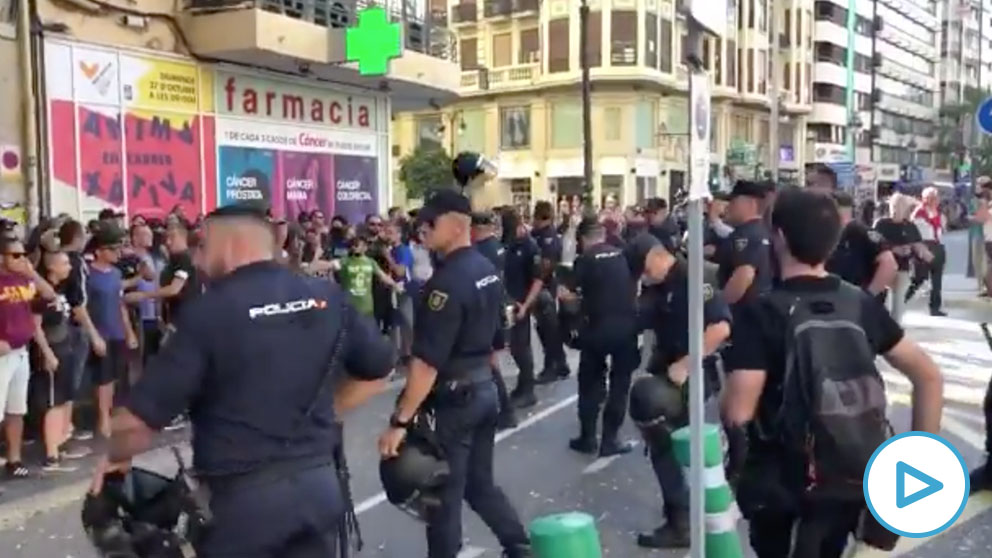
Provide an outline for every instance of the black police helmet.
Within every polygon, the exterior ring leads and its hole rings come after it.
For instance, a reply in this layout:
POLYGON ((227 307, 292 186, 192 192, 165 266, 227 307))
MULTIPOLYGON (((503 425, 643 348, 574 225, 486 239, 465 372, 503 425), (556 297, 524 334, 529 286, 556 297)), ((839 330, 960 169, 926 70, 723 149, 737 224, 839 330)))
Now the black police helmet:
POLYGON ((685 402, 681 389, 666 378, 651 375, 640 378, 634 382, 630 392, 629 413, 633 422, 639 426, 652 424, 661 420, 670 421, 677 421, 683 417, 686 411, 685 402))
POLYGON ((380 478, 388 500, 400 509, 418 519, 426 521, 428 510, 440 506, 440 491, 447 482, 451 473, 448 463, 441 458, 437 449, 415 430, 411 430, 395 458, 385 459, 380 462, 380 478))
POLYGON ((452 161, 452 174, 456 182, 463 188, 469 184, 472 180, 481 175, 494 172, 495 166, 481 154, 467 151, 458 154, 452 161))

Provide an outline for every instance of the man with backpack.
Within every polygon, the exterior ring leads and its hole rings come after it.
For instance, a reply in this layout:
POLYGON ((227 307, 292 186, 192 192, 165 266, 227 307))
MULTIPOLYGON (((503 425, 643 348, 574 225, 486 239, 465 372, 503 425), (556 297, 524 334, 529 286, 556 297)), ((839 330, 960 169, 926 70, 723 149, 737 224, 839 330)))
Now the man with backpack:
POLYGON ((913 384, 912 430, 938 433, 942 408, 942 377, 936 365, 918 345, 905 337, 900 327, 873 296, 827 273, 824 266, 840 236, 841 222, 836 203, 827 193, 792 189, 780 192, 772 216, 772 235, 782 272, 782 282, 737 312, 726 363, 729 373, 722 403, 723 419, 732 426, 747 425, 750 445, 737 492, 739 506, 750 522, 750 543, 759 558, 840 558, 852 532, 869 545, 892 549, 895 537, 880 527, 866 510, 862 486, 863 473, 872 454, 892 433, 887 420, 884 382, 874 362, 880 354, 913 384))

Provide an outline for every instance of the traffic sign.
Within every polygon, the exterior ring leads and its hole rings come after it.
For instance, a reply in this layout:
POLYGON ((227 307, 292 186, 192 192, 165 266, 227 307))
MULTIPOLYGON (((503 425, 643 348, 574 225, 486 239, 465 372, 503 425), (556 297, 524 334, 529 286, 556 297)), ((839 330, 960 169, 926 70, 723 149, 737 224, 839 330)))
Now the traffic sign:
POLYGON ((960 516, 967 502, 970 488, 969 472, 959 451, 944 438, 930 433, 913 431, 895 436, 877 448, 867 465, 863 481, 863 488, 867 507, 880 524, 893 533, 910 538, 923 538, 938 534, 949 528, 960 516))
POLYGON ((989 97, 980 104, 976 113, 976 120, 979 127, 985 134, 992 134, 992 97, 989 97))

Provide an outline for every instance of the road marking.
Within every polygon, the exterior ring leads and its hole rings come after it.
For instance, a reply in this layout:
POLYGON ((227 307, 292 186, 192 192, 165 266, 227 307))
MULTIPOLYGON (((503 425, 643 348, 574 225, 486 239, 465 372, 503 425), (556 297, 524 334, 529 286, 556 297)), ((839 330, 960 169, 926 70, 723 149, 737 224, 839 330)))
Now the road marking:
MULTIPOLYGON (((498 444, 510 436, 530 427, 574 403, 578 398, 578 394, 573 394, 534 414, 522 421, 514 428, 502 431, 497 434, 495 441, 498 444)), ((387 501, 384 491, 377 494, 362 501, 355 506, 355 514, 359 515, 368 511, 387 501)))
POLYGON ((974 517, 992 508, 992 493, 988 492, 971 495, 963 513, 953 525, 938 536, 925 538, 911 538, 902 537, 894 550, 890 552, 869 548, 861 547, 854 553, 853 558, 896 558, 907 554, 922 545, 948 535, 956 528, 961 526, 974 517))
POLYGON ((459 553, 456 558, 477 558, 481 556, 486 552, 485 548, 476 547, 472 546, 465 546, 459 553))
MULTIPOLYGON (((587 466, 582 473, 583 475, 595 473, 608 467, 615 460, 623 456, 623 453, 611 456, 598 458, 587 466)), ((633 439, 632 444, 635 449, 639 445, 639 441, 633 439)))
POLYGON ((946 431, 977 449, 984 450, 985 446, 985 441, 984 436, 980 434, 974 429, 962 422, 950 416, 945 413, 941 421, 941 429, 946 431))

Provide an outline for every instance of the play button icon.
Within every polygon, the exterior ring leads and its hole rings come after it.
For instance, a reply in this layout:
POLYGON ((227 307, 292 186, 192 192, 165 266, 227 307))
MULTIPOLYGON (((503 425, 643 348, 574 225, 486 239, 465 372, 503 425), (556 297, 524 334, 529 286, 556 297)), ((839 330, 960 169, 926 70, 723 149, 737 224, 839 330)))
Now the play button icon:
POLYGON ((912 538, 928 537, 944 531, 954 523, 964 510, 970 488, 967 468, 959 452, 946 440, 939 436, 923 432, 910 432, 890 438, 875 451, 866 468, 863 484, 865 500, 870 511, 881 524, 893 533, 912 538))
POLYGON ((943 489, 944 485, 939 481, 902 461, 896 462, 896 506, 901 509, 917 502, 943 489), (924 487, 907 495, 906 486, 907 477, 911 477, 910 481, 916 480, 918 484, 923 482, 924 487))

